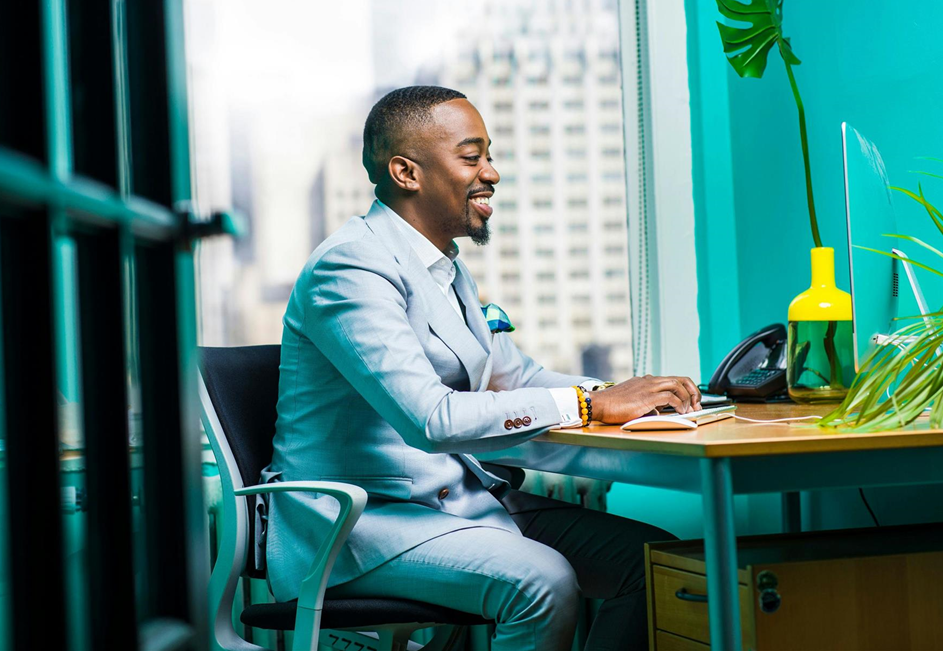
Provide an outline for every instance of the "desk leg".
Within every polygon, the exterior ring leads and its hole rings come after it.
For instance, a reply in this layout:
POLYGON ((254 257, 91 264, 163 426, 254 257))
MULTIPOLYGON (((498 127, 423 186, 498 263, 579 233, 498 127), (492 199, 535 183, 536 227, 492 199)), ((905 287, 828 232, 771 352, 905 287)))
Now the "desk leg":
POLYGON ((781 495, 782 507, 782 525, 784 533, 800 533, 802 529, 801 522, 801 498, 799 492, 786 492, 781 495))
POLYGON ((734 651, 742 649, 742 637, 740 619, 733 496, 730 460, 726 458, 708 458, 700 460, 705 538, 705 554, 709 601, 710 638, 713 649, 734 651))

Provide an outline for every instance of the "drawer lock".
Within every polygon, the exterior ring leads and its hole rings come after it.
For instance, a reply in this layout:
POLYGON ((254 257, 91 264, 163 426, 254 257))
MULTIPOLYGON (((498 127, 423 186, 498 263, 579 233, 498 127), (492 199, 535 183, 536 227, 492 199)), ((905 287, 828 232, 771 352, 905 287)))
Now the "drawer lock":
POLYGON ((778 579, 774 573, 767 570, 759 573, 756 579, 756 584, 759 591, 759 606, 762 612, 769 614, 776 612, 780 608, 782 597, 777 591, 778 583, 778 579))

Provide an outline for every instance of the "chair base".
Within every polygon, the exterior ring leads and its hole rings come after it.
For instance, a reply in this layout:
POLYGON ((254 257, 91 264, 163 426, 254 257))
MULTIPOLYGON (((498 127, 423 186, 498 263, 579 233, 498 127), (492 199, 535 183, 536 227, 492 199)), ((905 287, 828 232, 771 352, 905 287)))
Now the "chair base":
MULTIPOLYGON (((323 603, 320 625, 324 628, 347 630, 383 630, 390 625, 396 626, 405 625, 417 629, 441 624, 452 625, 473 625, 490 623, 485 619, 477 615, 427 603, 401 599, 377 598, 353 598, 349 599, 326 599, 323 603)), ((297 599, 286 602, 264 603, 248 605, 239 616, 244 625, 267 630, 294 630, 297 626, 297 599)))
POLYGON ((448 651, 461 648, 467 634, 467 626, 439 626, 432 640, 424 645, 409 641, 412 633, 427 626, 426 624, 391 626, 375 632, 351 631, 324 629, 320 632, 318 651, 349 651, 354 648, 360 651, 448 651))

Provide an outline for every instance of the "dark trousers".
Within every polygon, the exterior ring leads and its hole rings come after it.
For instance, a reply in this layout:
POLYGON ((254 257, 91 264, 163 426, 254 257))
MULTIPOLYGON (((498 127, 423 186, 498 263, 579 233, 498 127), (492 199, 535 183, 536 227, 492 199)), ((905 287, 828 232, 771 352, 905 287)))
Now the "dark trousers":
POLYGON ((644 556, 644 543, 677 539, 672 534, 651 525, 537 495, 511 490, 500 500, 525 537, 549 546, 565 557, 576 573, 583 597, 604 600, 590 630, 584 651, 643 651, 648 648, 644 556))

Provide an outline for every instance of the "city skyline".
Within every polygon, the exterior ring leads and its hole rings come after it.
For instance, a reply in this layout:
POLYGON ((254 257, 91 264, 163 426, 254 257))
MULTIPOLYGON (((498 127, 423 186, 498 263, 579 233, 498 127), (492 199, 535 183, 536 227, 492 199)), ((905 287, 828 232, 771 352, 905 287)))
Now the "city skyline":
MULTIPOLYGON (((389 74, 397 65, 378 66, 384 52, 373 50, 375 88, 369 97, 350 96, 340 114, 300 123, 272 125, 264 112, 239 116, 245 122, 235 129, 225 154, 231 156, 241 138, 244 151, 232 159, 231 192, 251 218, 250 242, 205 248, 200 255, 203 296, 204 343, 231 345, 280 341, 283 307, 299 269, 316 244, 352 216, 365 214, 374 195, 360 162, 362 122, 373 102, 393 84, 435 83, 459 89, 480 109, 494 141, 493 155, 503 178, 495 198, 492 243, 482 249, 460 238, 461 255, 479 283, 482 298, 503 305, 519 328, 514 340, 541 363, 563 371, 580 372, 587 362, 623 378, 631 374, 625 184, 617 22, 614 3, 603 0, 583 0, 576 9, 564 2, 538 4, 525 1, 485 4, 472 29, 460 21, 461 39, 439 34, 433 46, 417 47, 398 57, 412 66, 410 83, 389 74), (438 58, 427 59, 431 50, 439 50, 438 58)), ((397 43, 412 40, 431 25, 455 24, 455 12, 442 10, 422 24, 398 32, 391 16, 380 12, 372 30, 374 40, 398 52, 397 43), (399 36, 378 40, 378 31, 399 36)))

